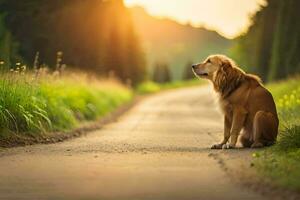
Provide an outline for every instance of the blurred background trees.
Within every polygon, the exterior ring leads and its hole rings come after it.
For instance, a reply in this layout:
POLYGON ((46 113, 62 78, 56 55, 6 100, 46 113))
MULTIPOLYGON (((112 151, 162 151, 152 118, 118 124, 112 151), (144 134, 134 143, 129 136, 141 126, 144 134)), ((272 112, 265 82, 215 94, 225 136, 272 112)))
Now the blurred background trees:
POLYGON ((79 68, 82 70, 94 72, 103 75, 108 74, 111 70, 122 80, 130 79, 134 83, 141 81, 145 76, 146 71, 143 51, 133 25, 130 13, 125 7, 122 0, 114 0, 110 1, 94 0, 85 1, 79 0, 28 0, 24 1, 14 0, 0 0, 0 12, 1 48, 1 58, 7 63, 20 61, 20 56, 27 65, 32 65, 36 52, 39 52, 40 63, 44 63, 54 67, 56 52, 60 51, 63 52, 64 62, 70 66, 79 68))
POLYGON ((154 66, 153 78, 153 82, 154 81, 158 83, 167 83, 171 81, 172 80, 171 77, 169 65, 167 63, 159 62, 154 66))
POLYGON ((167 74, 165 80, 181 80, 186 70, 184 67, 190 57, 198 61, 203 59, 210 53, 226 53, 232 42, 216 32, 202 28, 196 28, 189 25, 182 25, 175 21, 159 19, 149 15, 143 8, 126 8, 122 0, 91 0, 87 1, 77 0, 0 0, 0 59, 9 65, 19 62, 32 66, 37 52, 39 52, 39 63, 55 68, 55 64, 57 52, 63 52, 63 62, 67 64, 69 69, 76 68, 103 76, 114 74, 126 83, 131 82, 135 84, 141 82, 147 77, 151 77, 157 69, 157 63, 164 59, 173 69, 163 73, 167 74))
POLYGON ((248 32, 237 38, 234 46, 231 50, 231 56, 239 63, 243 65, 241 66, 247 67, 246 70, 260 75, 264 80, 269 81, 285 78, 286 77, 300 72, 300 15, 299 11, 300 5, 300 1, 296 0, 267 0, 267 4, 261 8, 262 9, 252 17, 253 24, 249 28, 248 32))
POLYGON ((76 68, 102 76, 113 74, 126 83, 130 82, 136 84, 153 75, 153 79, 160 82, 183 79, 187 80, 194 77, 190 67, 192 60, 199 62, 209 55, 219 53, 228 54, 236 60, 246 71, 258 74, 265 80, 270 81, 287 77, 291 74, 300 73, 300 25, 298 8, 300 8, 300 0, 267 0, 265 5, 256 13, 252 17, 253 23, 245 33, 233 40, 229 40, 214 31, 203 28, 195 28, 188 24, 184 25, 172 20, 156 18, 150 15, 142 8, 138 7, 129 9, 124 6, 123 0, 91 0, 87 1, 79 0, 0 0, 0 60, 5 62, 7 66, 12 66, 19 61, 32 67, 37 52, 39 52, 39 63, 55 68, 57 52, 63 52, 63 62, 67 64, 69 68, 76 68), (165 61, 168 65, 160 63, 161 59, 165 61), (158 77, 165 73, 164 78, 158 77))
MULTIPOLYGON (((135 27, 137 32, 142 39, 143 44, 146 54, 146 60, 150 72, 152 72, 157 62, 164 61, 168 63, 172 67, 171 74, 172 80, 182 80, 183 75, 185 72, 185 65, 191 60, 198 62, 203 61, 209 54, 228 54, 228 50, 232 45, 232 40, 226 38, 215 31, 202 27, 195 27, 189 24, 181 24, 171 19, 154 17, 147 13, 145 9, 141 7, 134 7, 129 9, 132 14, 135 27)), ((190 66, 189 70, 191 70, 190 66)))

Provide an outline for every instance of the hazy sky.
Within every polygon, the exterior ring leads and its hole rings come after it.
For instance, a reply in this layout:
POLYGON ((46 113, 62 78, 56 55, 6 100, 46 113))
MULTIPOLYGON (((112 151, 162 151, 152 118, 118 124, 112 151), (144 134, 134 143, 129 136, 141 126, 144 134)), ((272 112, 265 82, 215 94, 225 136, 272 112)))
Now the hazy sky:
POLYGON ((252 12, 253 13, 259 9, 259 4, 263 4, 265 0, 125 0, 125 4, 130 7, 138 5, 144 7, 151 14, 155 16, 162 17, 168 17, 176 20, 182 23, 190 22, 193 26, 204 26, 208 28, 216 30, 223 35, 230 38, 236 36, 247 28, 250 25, 249 16, 252 12))

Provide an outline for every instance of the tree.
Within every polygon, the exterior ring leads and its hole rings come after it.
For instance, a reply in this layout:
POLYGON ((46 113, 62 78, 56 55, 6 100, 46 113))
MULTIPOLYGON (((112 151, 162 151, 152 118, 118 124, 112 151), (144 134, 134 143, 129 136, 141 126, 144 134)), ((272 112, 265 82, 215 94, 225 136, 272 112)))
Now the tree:
POLYGON ((138 83, 142 81, 146 78, 146 74, 147 72, 145 67, 146 63, 145 60, 145 56, 139 42, 138 37, 135 32, 132 24, 131 22, 128 28, 126 43, 126 59, 125 74, 126 78, 129 78, 133 83, 134 84, 138 83))
POLYGON ((298 9, 300 6, 300 1, 296 0, 287 0, 283 1, 279 0, 268 0, 267 5, 262 7, 252 18, 252 24, 246 33, 236 39, 236 45, 231 50, 231 56, 244 66, 250 66, 247 70, 258 74, 265 80, 272 81, 272 80, 284 78, 291 74, 298 73, 300 72, 300 57, 298 56, 300 52, 300 23, 298 19, 299 15, 298 9))
POLYGON ((124 68, 123 68, 125 63, 124 62, 124 58, 122 52, 122 48, 123 48, 120 34, 116 26, 110 29, 112 30, 111 31, 109 37, 107 41, 106 55, 105 59, 106 59, 105 67, 116 74, 122 79, 126 78, 125 77, 124 68))
POLYGON ((168 64, 164 63, 157 63, 154 68, 153 77, 153 81, 157 82, 158 83, 166 83, 171 81, 171 78, 168 64))
POLYGON ((145 76, 146 71, 145 66, 144 56, 129 13, 122 0, 112 0, 108 1, 96 0, 83 1, 81 0, 28 0, 24 1, 14 0, 0 0, 0 13, 5 13, 5 26, 12 36, 20 45, 18 53, 28 65, 32 64, 36 52, 40 52, 40 62, 48 64, 51 68, 55 66, 55 56, 58 51, 62 51, 64 55, 64 62, 70 66, 75 67, 101 75, 107 75, 110 71, 114 71, 115 75, 125 82, 129 79, 135 84, 141 81, 145 76))
POLYGON ((271 62, 271 69, 268 76, 269 80, 271 80, 283 78, 291 74, 300 72, 299 66, 300 60, 299 56, 300 52, 300 24, 298 20, 294 20, 299 18, 299 13, 298 9, 300 5, 300 2, 296 0, 288 0, 284 1, 280 1, 279 4, 280 9, 277 11, 278 19, 276 25, 276 29, 273 44, 271 62))

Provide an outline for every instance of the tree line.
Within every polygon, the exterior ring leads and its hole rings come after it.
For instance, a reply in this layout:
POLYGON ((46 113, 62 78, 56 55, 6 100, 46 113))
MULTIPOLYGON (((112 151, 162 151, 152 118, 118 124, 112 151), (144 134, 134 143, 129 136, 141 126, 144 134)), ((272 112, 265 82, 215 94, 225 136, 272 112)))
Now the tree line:
POLYGON ((248 71, 260 75, 264 80, 269 81, 285 78, 289 76, 300 72, 300 12, 299 13, 300 4, 300 0, 267 0, 265 5, 257 13, 252 16, 252 23, 247 32, 236 39, 236 44, 231 50, 231 56, 248 71))
POLYGON ((62 52, 64 61, 68 66, 75 67, 101 75, 106 75, 112 72, 122 80, 127 81, 129 80, 135 84, 143 80, 146 76, 145 57, 138 37, 135 31, 130 13, 124 5, 122 0, 91 0, 87 1, 77 0, 28 0, 24 1, 16 0, 0 0, 0 59, 12 64, 21 61, 31 66, 34 61, 37 52, 39 52, 39 62, 44 63, 50 66, 55 66, 57 52, 62 52))

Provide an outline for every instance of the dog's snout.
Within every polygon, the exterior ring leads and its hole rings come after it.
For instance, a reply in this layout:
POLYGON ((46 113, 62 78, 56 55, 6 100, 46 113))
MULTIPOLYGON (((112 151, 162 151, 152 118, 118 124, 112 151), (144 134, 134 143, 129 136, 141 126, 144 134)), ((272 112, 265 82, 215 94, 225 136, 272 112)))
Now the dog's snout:
POLYGON ((192 65, 192 67, 194 70, 197 66, 197 64, 193 64, 195 65, 192 65))

